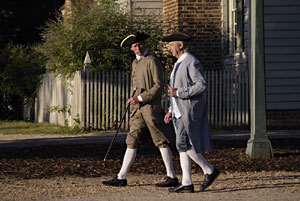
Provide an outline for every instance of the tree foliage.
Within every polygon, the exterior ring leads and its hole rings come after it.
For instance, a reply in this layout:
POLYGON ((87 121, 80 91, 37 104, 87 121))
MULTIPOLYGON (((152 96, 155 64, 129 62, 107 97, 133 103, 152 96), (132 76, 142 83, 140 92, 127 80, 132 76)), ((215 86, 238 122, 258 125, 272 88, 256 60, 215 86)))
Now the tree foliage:
POLYGON ((41 49, 48 58, 47 68, 56 73, 65 76, 72 75, 72 73, 82 68, 85 55, 87 50, 91 58, 92 64, 95 70, 106 69, 130 69, 132 60, 134 55, 130 52, 129 48, 120 48, 120 43, 123 38, 138 31, 150 34, 152 37, 147 40, 148 51, 161 55, 161 48, 159 48, 159 40, 162 34, 161 21, 152 17, 148 17, 141 15, 143 17, 134 17, 127 13, 122 12, 113 1, 102 0, 88 7, 81 5, 73 5, 72 10, 63 17, 58 14, 57 21, 48 22, 42 34, 43 42, 41 49))
MULTIPOLYGON (((64 4, 65 0, 49 0, 45 1, 35 0, 10 0, 8 1, 0 1, 0 22, 1 26, 0 31, 0 120, 19 120, 23 119, 23 113, 24 103, 32 105, 33 101, 37 94, 37 90, 39 87, 41 77, 45 70, 45 60, 41 54, 37 52, 33 45, 34 44, 40 42, 40 36, 41 28, 48 19, 55 19, 55 12, 64 4)), ((31 118, 33 118, 33 112, 31 110, 31 118)), ((31 107, 32 110, 35 108, 31 107)))
POLYGON ((4 48, 9 42, 20 44, 29 45, 40 41, 40 35, 41 27, 44 26, 46 21, 50 19, 55 19, 55 14, 58 9, 64 4, 65 0, 49 0, 45 1, 35 0, 2 0, 0 3, 0 22, 1 26, 0 31, 0 49, 4 48))
MULTIPOLYGON (((33 105, 38 93, 38 90, 41 84, 42 76, 45 72, 45 58, 42 54, 37 51, 32 47, 27 47, 23 45, 14 45, 10 44, 0 52, 0 76, 1 108, 1 119, 22 119, 22 109, 24 104, 32 105, 32 109, 34 109, 33 105)), ((32 112, 31 118, 33 118, 33 114, 32 112)))

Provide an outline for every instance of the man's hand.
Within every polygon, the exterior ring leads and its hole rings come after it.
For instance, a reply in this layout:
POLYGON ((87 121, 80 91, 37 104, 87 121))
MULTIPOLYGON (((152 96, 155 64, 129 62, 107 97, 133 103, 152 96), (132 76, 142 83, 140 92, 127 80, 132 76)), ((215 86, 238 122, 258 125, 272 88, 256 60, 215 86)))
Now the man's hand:
POLYGON ((127 101, 127 105, 128 104, 134 105, 139 103, 138 98, 136 97, 131 97, 133 98, 129 98, 127 101))
POLYGON ((170 96, 177 98, 177 88, 173 88, 169 86, 168 87, 168 91, 170 96))
POLYGON ((170 123, 170 122, 172 119, 172 114, 173 113, 169 112, 165 115, 164 120, 164 121, 166 124, 170 123))

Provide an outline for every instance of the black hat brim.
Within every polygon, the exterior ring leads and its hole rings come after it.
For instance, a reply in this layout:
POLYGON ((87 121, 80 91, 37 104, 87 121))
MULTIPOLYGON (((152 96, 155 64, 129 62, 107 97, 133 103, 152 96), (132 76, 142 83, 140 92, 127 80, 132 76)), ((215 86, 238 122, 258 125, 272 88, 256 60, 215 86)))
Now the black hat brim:
POLYGON ((165 42, 180 41, 187 41, 191 40, 192 37, 187 34, 179 32, 174 32, 176 33, 173 33, 162 38, 162 41, 165 42))

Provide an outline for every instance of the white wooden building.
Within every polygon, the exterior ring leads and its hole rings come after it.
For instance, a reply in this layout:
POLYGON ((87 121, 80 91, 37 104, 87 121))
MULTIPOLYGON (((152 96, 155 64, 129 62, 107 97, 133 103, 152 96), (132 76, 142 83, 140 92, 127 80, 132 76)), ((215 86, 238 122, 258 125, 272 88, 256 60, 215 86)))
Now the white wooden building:
POLYGON ((117 0, 116 2, 121 5, 122 10, 129 12, 133 15, 138 15, 136 16, 143 15, 162 15, 162 0, 117 0))

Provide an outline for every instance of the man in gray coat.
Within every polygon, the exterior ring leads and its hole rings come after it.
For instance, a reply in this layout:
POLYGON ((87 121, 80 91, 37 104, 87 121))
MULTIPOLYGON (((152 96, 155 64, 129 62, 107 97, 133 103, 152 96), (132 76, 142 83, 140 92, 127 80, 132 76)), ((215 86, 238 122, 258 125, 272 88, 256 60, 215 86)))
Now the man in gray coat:
POLYGON ((206 90, 206 82, 203 76, 202 67, 198 59, 188 52, 188 41, 192 38, 188 35, 180 32, 176 32, 163 38, 161 41, 168 42, 168 50, 178 59, 174 66, 173 70, 170 76, 170 84, 169 88, 170 102, 169 112, 165 115, 164 119, 165 123, 173 122, 176 134, 176 147, 179 153, 182 172, 182 182, 177 186, 169 189, 170 192, 194 192, 191 175, 191 159, 201 167, 205 176, 203 183, 200 188, 200 191, 203 191, 211 185, 215 179, 219 176, 220 172, 208 163, 202 155, 201 152, 211 149, 210 137, 208 129, 208 120, 206 108, 206 98, 205 94, 206 90))

